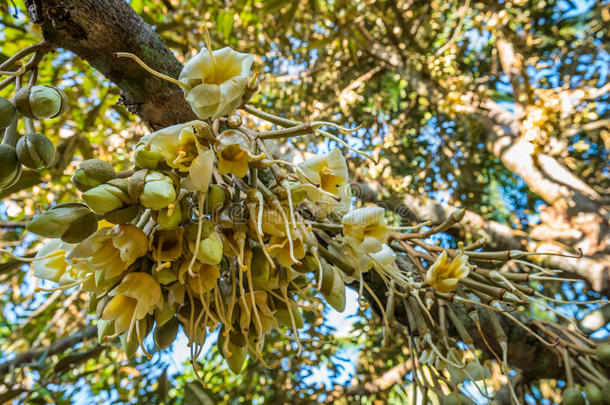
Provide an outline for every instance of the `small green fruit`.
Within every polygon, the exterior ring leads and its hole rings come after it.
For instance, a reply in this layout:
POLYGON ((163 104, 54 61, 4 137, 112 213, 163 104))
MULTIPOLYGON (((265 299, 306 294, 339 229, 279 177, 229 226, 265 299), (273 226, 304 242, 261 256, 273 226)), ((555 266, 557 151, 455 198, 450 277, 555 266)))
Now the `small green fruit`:
POLYGON ((44 135, 36 133, 30 133, 22 137, 17 141, 16 148, 17 153, 20 160, 23 165, 30 169, 37 170, 47 167, 53 162, 55 155, 55 148, 52 142, 44 135))
POLYGON ((563 393, 563 399, 561 403, 563 405, 581 405, 585 403, 585 400, 582 391, 573 387, 571 387, 566 389, 563 393))
POLYGON ((0 189, 7 188, 13 185, 19 178, 21 174, 22 166, 16 151, 12 146, 4 144, 0 144, 0 162, 3 162, 0 165, 0 189))
POLYGON ((9 126, 15 116, 16 112, 15 106, 7 99, 3 97, 0 97, 0 128, 5 128, 9 126))

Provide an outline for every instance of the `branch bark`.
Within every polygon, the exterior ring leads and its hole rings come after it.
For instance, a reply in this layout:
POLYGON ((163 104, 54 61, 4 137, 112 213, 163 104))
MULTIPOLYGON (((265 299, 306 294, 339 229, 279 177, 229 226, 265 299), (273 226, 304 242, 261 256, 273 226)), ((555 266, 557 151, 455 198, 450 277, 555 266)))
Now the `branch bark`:
POLYGON ((185 100, 179 87, 149 74, 132 60, 112 57, 115 52, 129 52, 136 55, 152 68, 173 77, 178 76, 182 66, 162 40, 144 20, 123 0, 27 0, 26 2, 32 21, 41 25, 44 38, 62 48, 72 51, 85 60, 119 87, 123 92, 120 102, 131 112, 138 115, 154 130, 196 118, 189 105, 185 100))

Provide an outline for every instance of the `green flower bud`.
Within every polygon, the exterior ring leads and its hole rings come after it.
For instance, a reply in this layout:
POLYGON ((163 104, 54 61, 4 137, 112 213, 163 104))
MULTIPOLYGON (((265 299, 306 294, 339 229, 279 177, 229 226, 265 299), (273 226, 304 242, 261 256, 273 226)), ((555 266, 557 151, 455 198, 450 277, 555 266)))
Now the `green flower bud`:
POLYGON ((68 102, 67 97, 64 92, 53 86, 45 85, 37 85, 30 87, 25 87, 19 90, 15 95, 15 101, 17 108, 25 117, 38 119, 43 118, 54 118, 65 112, 68 106, 68 102))
POLYGON ((606 405, 610 405, 610 382, 606 382, 602 388, 602 396, 604 399, 604 404, 606 405))
POLYGON ((139 198, 140 202, 144 207, 153 209, 154 210, 159 210, 167 207, 176 200, 176 193, 174 184, 171 178, 159 172, 149 172, 146 177, 144 186, 139 198))
MULTIPOLYGON (((292 321, 288 309, 284 303, 284 307, 277 307, 274 316, 280 326, 283 326, 288 328, 292 328, 292 321)), ((298 329, 303 328, 304 324, 302 316, 300 310, 294 305, 290 305, 291 309, 296 328, 298 329)))
POLYGON ((48 167, 53 162, 55 155, 55 149, 53 143, 44 135, 36 133, 30 133, 22 137, 17 141, 16 148, 17 153, 20 160, 23 165, 31 169, 36 170, 48 167))
POLYGON ((50 209, 42 214, 35 216, 26 226, 27 230, 44 237, 53 238, 60 238, 67 243, 77 243, 83 240, 93 233, 97 228, 97 216, 87 208, 84 204, 76 203, 69 203, 67 204, 61 204, 50 209))
POLYGON ((149 334, 152 328, 153 324, 151 317, 148 316, 137 321, 138 323, 137 328, 134 327, 129 341, 127 341, 128 331, 125 332, 120 335, 120 338, 123 350, 127 358, 130 359, 135 355, 139 347, 139 340, 144 341, 145 337, 149 334), (138 339, 137 332, 139 328, 140 334, 140 339, 138 339))
POLYGON ((589 404, 592 405, 604 405, 604 401, 602 391, 598 386, 592 383, 590 383, 585 386, 584 391, 589 404))
POLYGON ((219 213, 225 206, 229 202, 230 198, 229 192, 223 187, 215 184, 210 186, 208 192, 204 207, 207 214, 211 215, 215 215, 219 213))
POLYGON ((144 145, 136 148, 134 155, 134 161, 136 166, 140 168, 147 169, 155 169, 159 166, 159 162, 162 160, 163 156, 159 152, 148 149, 144 145))
POLYGON ((181 224, 182 220, 182 209, 181 204, 176 204, 171 211, 171 216, 168 208, 164 208, 159 211, 156 219, 158 224, 161 229, 172 229, 177 227, 181 224))
POLYGON ((93 159, 89 159, 82 162, 74 174, 72 180, 77 189, 83 192, 100 185, 116 177, 115 171, 113 167, 110 163, 95 158, 93 159))
MULTIPOLYGON (((204 218, 202 222, 202 229, 201 238, 203 239, 208 237, 214 231, 215 227, 214 223, 208 219, 204 218)), ((185 226, 185 237, 190 241, 194 241, 197 237, 198 227, 198 223, 190 223, 185 226)))
POLYGON ((270 278, 271 270, 271 266, 264 253, 260 247, 255 247, 253 250, 253 256, 250 265, 250 269, 252 278, 255 286, 262 286, 268 282, 270 278))
POLYGON ((197 255, 197 260, 204 264, 216 265, 220 263, 223 255, 223 245, 222 240, 220 236, 217 232, 212 232, 209 236, 204 239, 200 241, 199 248, 197 255))
POLYGON ((179 329, 179 322, 177 317, 173 317, 165 323, 155 328, 153 336, 155 345, 158 349, 164 349, 168 347, 172 344, 176 337, 179 329))
POLYGON ((87 191, 82 194, 82 198, 89 207, 96 213, 103 214, 122 208, 128 202, 128 198, 124 191, 117 187, 110 184, 102 184, 87 191))
POLYGON ((104 214, 104 219, 114 224, 125 224, 131 221, 138 215, 141 210, 141 206, 137 205, 130 205, 125 207, 124 207, 104 214))
POLYGON ((242 371, 248 353, 247 346, 245 339, 241 333, 234 331, 229 333, 228 340, 226 347, 229 352, 225 352, 225 342, 227 338, 225 335, 225 330, 223 326, 218 335, 217 344, 219 351, 224 358, 233 373, 238 374, 242 371))
POLYGON ((581 405, 585 403, 585 400, 582 391, 573 387, 571 387, 566 389, 563 393, 563 398, 561 404, 564 405, 581 405))
POLYGON ((0 128, 5 128, 9 126, 15 116, 16 112, 15 106, 7 99, 3 97, 0 97, 0 128))
POLYGON ((97 322, 98 340, 98 344, 106 344, 106 336, 112 336, 115 332, 114 321, 110 320, 103 320, 99 319, 97 322))
POLYGON ((321 291, 327 303, 332 307, 339 312, 343 312, 346 304, 345 285, 339 270, 335 267, 323 261, 322 270, 322 276, 321 291))
POLYGON ((21 174, 22 167, 16 151, 12 146, 5 144, 0 144, 0 162, 3 162, 0 165, 0 189, 7 188, 13 185, 19 178, 21 174))
POLYGON ((153 276, 157 281, 158 282, 163 285, 167 285, 172 283, 178 280, 178 279, 175 273, 169 268, 163 268, 163 269, 155 271, 152 274, 153 276))
POLYGON ((599 344, 596 349, 595 352, 597 358, 599 362, 600 362, 606 366, 610 366, 610 344, 599 344))

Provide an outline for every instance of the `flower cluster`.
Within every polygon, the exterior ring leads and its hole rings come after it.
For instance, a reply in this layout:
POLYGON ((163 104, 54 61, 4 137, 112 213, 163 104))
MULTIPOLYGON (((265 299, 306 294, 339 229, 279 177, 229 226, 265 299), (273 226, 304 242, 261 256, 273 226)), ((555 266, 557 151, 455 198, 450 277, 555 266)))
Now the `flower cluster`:
MULTIPOLYGON (((157 349, 169 347, 181 327, 190 341, 194 368, 197 355, 211 330, 219 329, 218 347, 232 371, 239 373, 249 355, 264 363, 262 348, 266 334, 288 328, 300 350, 299 330, 304 326, 303 310, 318 316, 319 297, 338 311, 345 310, 345 284, 355 282, 373 303, 388 329, 397 302, 402 302, 406 323, 417 344, 421 363, 449 370, 451 383, 487 378, 488 370, 472 359, 466 360, 457 340, 447 337, 442 326, 452 321, 468 350, 473 353, 472 340, 448 303, 468 304, 470 315, 479 328, 477 306, 487 311, 509 312, 515 303, 533 302, 534 291, 524 282, 548 278, 549 272, 531 274, 505 273, 471 264, 500 262, 527 255, 523 252, 479 252, 477 244, 457 249, 443 249, 426 238, 461 221, 465 213, 459 210, 437 227, 422 231, 429 222, 408 227, 393 227, 385 208, 352 201, 346 159, 338 147, 297 164, 278 159, 269 150, 265 140, 314 133, 340 143, 340 138, 319 129, 323 125, 346 130, 329 123, 287 124, 287 120, 256 109, 247 104, 257 87, 249 72, 253 57, 225 48, 213 52, 209 46, 185 65, 178 81, 199 120, 169 126, 145 136, 135 145, 132 170, 117 173, 110 163, 95 159, 83 161, 72 180, 84 203, 59 204, 31 220, 27 229, 50 239, 38 253, 33 266, 35 275, 69 288, 78 285, 89 294, 97 315, 100 342, 119 337, 127 356, 134 355, 139 347, 148 354, 142 342, 152 332, 157 349), (235 112, 239 108, 282 128, 258 133, 235 112), (380 299, 370 284, 387 286, 380 299)), ((493 313, 488 315, 501 348, 506 351, 506 339, 493 313)))

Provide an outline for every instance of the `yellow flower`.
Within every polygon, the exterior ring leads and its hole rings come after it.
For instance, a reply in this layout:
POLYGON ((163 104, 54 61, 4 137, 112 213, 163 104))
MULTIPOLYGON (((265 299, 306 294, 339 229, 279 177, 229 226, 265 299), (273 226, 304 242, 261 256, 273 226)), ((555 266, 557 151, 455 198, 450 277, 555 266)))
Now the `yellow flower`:
POLYGON ((456 289, 459 280, 467 277, 470 271, 468 263, 468 256, 461 254, 452 260, 448 262, 448 257, 446 251, 443 251, 438 257, 436 261, 431 265, 426 274, 425 280, 436 290, 443 293, 447 293, 456 289))
POLYGON ((242 330, 249 330, 251 323, 254 325, 259 335, 269 332, 273 326, 277 326, 277 323, 274 317, 274 313, 269 306, 268 297, 267 293, 264 291, 254 291, 253 293, 249 292, 244 295, 244 298, 239 300, 240 310, 241 308, 239 322, 242 330), (254 297, 254 301, 260 320, 260 330, 256 316, 253 312, 252 297, 254 297))
POLYGON ((152 133, 142 138, 136 147, 134 158, 137 166, 143 168, 156 169, 162 161, 173 169, 188 174, 183 183, 183 187, 191 191, 207 191, 212 177, 214 161, 214 155, 213 151, 202 145, 198 137, 210 133, 210 128, 205 122, 197 120, 171 126, 152 133))
POLYGON ((194 57, 186 63, 179 76, 179 81, 185 84, 188 90, 185 90, 186 98, 196 115, 201 119, 215 119, 228 114, 235 110, 241 103, 249 76, 250 68, 253 61, 253 55, 236 52, 230 48, 226 47, 210 53, 210 49, 203 49, 194 57))
POLYGON ((371 206, 354 210, 343 216, 342 222, 343 224, 343 233, 349 245, 359 253, 364 254, 377 253, 382 249, 382 245, 389 230, 384 218, 385 209, 375 206, 371 206))
MULTIPOLYGON (((296 263, 292 258, 290 252, 290 244, 288 238, 284 235, 282 236, 271 236, 269 244, 270 246, 269 253, 272 257, 276 257, 279 264, 285 267, 288 267, 296 263)), ((293 230, 292 232, 293 252, 294 258, 298 260, 302 259, 306 253, 304 238, 298 230, 293 230)))
POLYGON ((241 178, 247 174, 249 169, 249 162, 253 160, 262 158, 265 155, 253 155, 250 150, 251 146, 250 141, 244 133, 236 130, 226 130, 219 135, 218 139, 220 143, 217 149, 218 165, 219 174, 225 174, 229 173, 241 178))
POLYGON ((152 259, 158 262, 167 261, 173 261, 177 259, 182 255, 183 247, 182 239, 183 241, 184 228, 180 227, 168 230, 159 229, 155 231, 150 248, 152 259))
POLYGON ((37 260, 33 262, 33 268, 34 276, 62 284, 74 282, 70 274, 70 265, 66 260, 66 255, 74 245, 70 245, 62 242, 58 239, 53 239, 44 245, 36 254, 36 258, 46 257, 43 259, 37 260))
POLYGON ((110 279, 120 275, 132 264, 139 258, 146 254, 148 245, 148 238, 140 229, 133 225, 129 224, 123 224, 112 227, 107 227, 101 228, 75 247, 68 256, 68 260, 74 267, 91 272, 94 272, 99 270, 103 271, 106 279, 110 279))
MULTIPOLYGON (((348 177, 348 170, 345 158, 337 148, 333 148, 330 152, 312 158, 298 165, 297 175, 302 184, 313 184, 328 193, 339 196, 347 181, 348 177)), ((320 200, 324 194, 312 188, 307 188, 308 195, 311 200, 316 201, 320 200)))
POLYGON ((220 272, 218 266, 196 262, 194 264, 192 270, 196 277, 190 276, 188 269, 190 264, 190 260, 184 260, 180 266, 178 278, 181 283, 186 284, 188 290, 198 296, 207 293, 215 287, 220 276, 220 272))
POLYGON ((143 318, 148 314, 152 314, 154 310, 161 302, 162 298, 160 286, 154 278, 148 273, 136 272, 127 275, 119 285, 109 292, 109 296, 113 297, 104 308, 101 319, 114 322, 114 333, 119 334, 128 330, 132 330, 136 322, 143 318))

